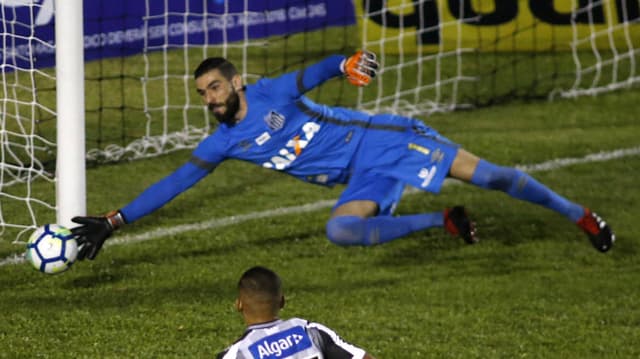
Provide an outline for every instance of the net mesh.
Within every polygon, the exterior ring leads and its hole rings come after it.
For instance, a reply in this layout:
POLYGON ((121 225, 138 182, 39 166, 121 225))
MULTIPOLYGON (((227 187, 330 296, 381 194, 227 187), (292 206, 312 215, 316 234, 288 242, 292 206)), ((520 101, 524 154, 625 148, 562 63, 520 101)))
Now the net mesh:
POLYGON ((55 131, 55 79, 51 71, 37 69, 35 65, 35 53, 53 53, 54 49, 52 45, 43 41, 36 36, 34 27, 43 4, 31 3, 28 8, 12 6, 10 2, 0 8, 0 14, 2 18, 0 40, 2 48, 0 55, 0 223, 0 234, 3 238, 7 230, 20 234, 29 229, 35 227, 39 217, 47 213, 52 213, 55 208, 53 166, 55 145, 51 140, 55 131), (40 189, 43 182, 49 191, 40 189), (23 21, 25 11, 27 11, 27 21, 23 21))

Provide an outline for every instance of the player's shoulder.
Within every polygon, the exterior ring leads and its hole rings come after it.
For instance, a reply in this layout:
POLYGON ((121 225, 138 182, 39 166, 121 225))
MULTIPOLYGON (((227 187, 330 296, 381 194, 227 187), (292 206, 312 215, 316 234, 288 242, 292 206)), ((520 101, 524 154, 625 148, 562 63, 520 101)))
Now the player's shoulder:
POLYGON ((205 137, 198 143, 197 147, 199 150, 216 151, 223 151, 229 144, 229 136, 226 134, 230 131, 223 125, 219 125, 214 131, 205 137))
POLYGON ((306 332, 315 337, 319 336, 322 337, 329 337, 333 338, 338 336, 335 331, 324 324, 312 321, 302 318, 291 318, 287 321, 292 325, 304 327, 306 332))
POLYGON ((308 321, 306 326, 311 329, 317 330, 323 332, 331 334, 335 334, 334 330, 333 330, 327 326, 321 323, 310 321, 308 321))
POLYGON ((308 320, 303 318, 296 317, 292 317, 287 319, 286 319, 281 322, 283 327, 302 327, 306 329, 309 325, 312 322, 308 320))
POLYGON ((246 92, 249 97, 259 97, 270 101, 277 100, 288 93, 291 86, 295 86, 295 77, 293 73, 287 73, 274 77, 265 77, 261 78, 254 83, 246 86, 246 92))
MULTIPOLYGON (((216 359, 240 359, 241 357, 239 352, 239 348, 241 343, 244 336, 241 338, 221 352, 220 352, 216 355, 216 359)), ((245 335, 246 337, 246 332, 245 335)))
POLYGON ((256 83, 246 85, 246 91, 250 92, 254 92, 260 94, 268 94, 268 90, 273 86, 273 78, 263 77, 259 79, 255 82, 256 83))

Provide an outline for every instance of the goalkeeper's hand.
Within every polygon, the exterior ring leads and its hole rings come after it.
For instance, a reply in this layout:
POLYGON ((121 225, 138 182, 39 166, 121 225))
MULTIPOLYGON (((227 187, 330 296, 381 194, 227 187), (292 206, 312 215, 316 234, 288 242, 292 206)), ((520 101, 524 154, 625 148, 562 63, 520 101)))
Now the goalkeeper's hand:
POLYGON ((79 248, 78 259, 82 260, 86 258, 92 260, 95 258, 102 247, 105 240, 112 235, 113 232, 126 223, 122 214, 118 211, 113 211, 102 217, 78 216, 71 219, 74 222, 81 225, 70 230, 76 236, 79 248))
POLYGON ((359 51, 341 62, 341 70, 345 75, 349 82, 354 85, 359 87, 368 85, 376 75, 379 65, 376 59, 376 56, 373 52, 365 51, 359 51))

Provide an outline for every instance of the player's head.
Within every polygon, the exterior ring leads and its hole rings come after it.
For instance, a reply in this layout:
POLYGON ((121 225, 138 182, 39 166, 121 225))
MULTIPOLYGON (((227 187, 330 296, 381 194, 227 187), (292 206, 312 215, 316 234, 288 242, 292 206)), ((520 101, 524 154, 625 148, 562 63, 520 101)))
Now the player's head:
POLYGON ((238 297, 236 301, 236 307, 243 315, 245 320, 248 324, 268 321, 276 319, 280 310, 284 305, 284 297, 282 291, 282 286, 280 277, 274 272, 267 268, 259 266, 255 266, 244 272, 238 283, 238 297))
POLYGON ((242 81, 234 65, 225 59, 220 57, 212 57, 203 60, 194 72, 197 90, 203 100, 219 122, 229 125, 234 125, 237 121, 236 116, 240 107, 240 99, 237 91, 243 90, 242 81))

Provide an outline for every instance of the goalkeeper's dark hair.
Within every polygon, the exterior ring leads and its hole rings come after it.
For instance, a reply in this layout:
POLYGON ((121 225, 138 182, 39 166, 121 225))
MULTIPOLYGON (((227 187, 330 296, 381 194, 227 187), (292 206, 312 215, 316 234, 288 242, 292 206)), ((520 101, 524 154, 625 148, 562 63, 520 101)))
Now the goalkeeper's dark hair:
POLYGON ((230 62, 224 58, 220 57, 211 57, 202 61, 199 65, 194 72, 194 80, 214 69, 218 69, 223 76, 229 81, 238 73, 236 67, 230 62))
POLYGON ((255 266, 244 272, 238 283, 238 289, 253 296, 259 297, 264 300, 278 302, 282 296, 282 285, 280 277, 273 271, 267 268, 260 266, 255 266))

